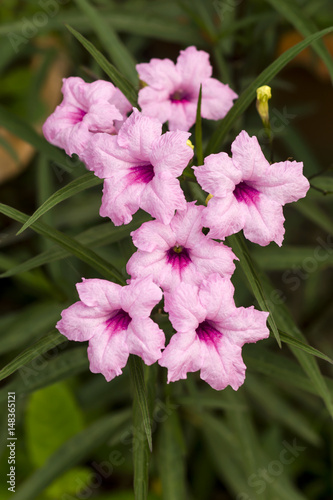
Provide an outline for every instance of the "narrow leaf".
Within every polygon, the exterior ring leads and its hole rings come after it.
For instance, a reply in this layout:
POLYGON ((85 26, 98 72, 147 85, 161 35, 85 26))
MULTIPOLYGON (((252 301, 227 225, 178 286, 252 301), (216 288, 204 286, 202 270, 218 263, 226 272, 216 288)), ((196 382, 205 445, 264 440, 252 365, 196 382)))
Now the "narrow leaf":
POLYGON ((103 15, 86 0, 74 0, 83 13, 85 13, 89 19, 93 28, 111 59, 122 74, 133 84, 138 85, 138 75, 135 66, 135 62, 131 54, 121 40, 114 29, 108 24, 103 15))
POLYGON ((305 48, 320 38, 333 31, 333 27, 328 28, 307 37, 306 39, 292 47, 285 52, 262 72, 241 95, 237 100, 226 116, 221 122, 213 134, 205 152, 205 156, 218 151, 220 145, 236 120, 248 107, 256 97, 256 89, 262 85, 267 84, 295 57, 305 48))
POLYGON ((18 234, 22 233, 26 229, 33 223, 46 213, 52 208, 61 202, 88 188, 93 187, 102 183, 103 181, 91 173, 88 173, 74 180, 59 190, 47 199, 36 211, 28 220, 17 233, 18 234))
POLYGON ((202 129, 201 112, 202 90, 202 85, 200 85, 200 89, 198 99, 196 115, 195 136, 196 155, 197 157, 197 165, 202 165, 203 163, 203 157, 202 136, 202 129))
POLYGON ((70 26, 66 26, 69 30, 85 48, 92 56, 99 65, 105 72, 111 80, 121 91, 127 98, 132 105, 137 107, 137 92, 133 86, 94 46, 91 42, 90 42, 78 32, 70 26))
MULTIPOLYGON (((295 2, 291 2, 287 0, 267 0, 273 7, 277 11, 283 15, 295 28, 298 31, 305 37, 316 32, 318 28, 313 21, 304 14, 304 10, 295 2)), ((321 39, 311 44, 313 49, 323 61, 326 65, 331 77, 332 82, 333 80, 333 60, 328 50, 321 39)))
POLYGON ((143 363, 141 359, 134 355, 130 355, 129 362, 131 377, 136 396, 136 400, 141 412, 142 420, 150 451, 152 451, 152 437, 151 424, 147 396, 147 392, 144 379, 143 363))
POLYGON ((3 368, 0 371, 0 380, 4 379, 15 372, 24 365, 50 350, 53 349, 60 344, 64 343, 66 339, 57 331, 53 331, 35 343, 30 347, 29 347, 22 352, 3 368))
POLYGON ((158 462, 162 486, 162 490, 163 500, 183 500, 187 498, 185 476, 186 478, 185 467, 185 460, 182 439, 180 424, 177 413, 168 409, 169 414, 167 419, 161 425, 159 434, 158 453, 158 462))
POLYGON ((268 323, 278 343, 279 347, 281 347, 281 342, 279 332, 270 306, 266 298, 259 276, 258 272, 246 246, 243 237, 238 234, 227 237, 235 253, 240 260, 240 264, 249 283, 255 297, 256 298, 261 309, 269 312, 268 323))
POLYGON ((333 360, 328 356, 324 354, 318 350, 299 340, 279 330, 281 341, 302 350, 307 353, 320 358, 330 363, 331 364, 333 364, 333 360))
MULTIPOLYGON (((48 238, 84 262, 90 265, 94 269, 103 275, 106 279, 115 280, 119 283, 125 284, 125 280, 118 270, 109 263, 94 252, 67 235, 45 224, 43 224, 37 221, 30 226, 38 233, 48 238)), ((0 204, 0 212, 19 222, 24 223, 28 220, 28 216, 4 204, 0 204)))

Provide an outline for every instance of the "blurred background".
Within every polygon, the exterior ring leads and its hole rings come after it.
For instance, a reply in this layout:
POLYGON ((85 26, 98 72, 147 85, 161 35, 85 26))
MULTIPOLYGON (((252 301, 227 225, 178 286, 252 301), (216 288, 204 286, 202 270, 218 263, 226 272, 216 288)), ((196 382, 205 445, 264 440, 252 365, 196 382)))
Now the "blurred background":
MULTIPOLYGON (((117 66, 119 62, 111 41, 127 48, 135 62, 148 62, 152 57, 176 59, 180 50, 193 45, 210 53, 215 77, 231 86, 240 95, 262 71, 280 55, 308 35, 333 24, 333 3, 328 0, 213 0, 184 0, 164 2, 160 0, 75 0, 1 1, 0 15, 0 202, 30 215, 54 193, 87 171, 76 158, 70 158, 39 140, 42 123, 61 101, 61 83, 63 77, 80 76, 87 81, 108 77, 68 30, 67 24, 79 31, 117 66)), ((0 351, 2 368, 18 358, 12 369, 1 372, 0 443, 2 479, 0 486, 0 500, 12 497, 8 490, 7 391, 16 392, 16 499, 72 499, 133 500, 133 450, 144 437, 144 429, 136 429, 136 440, 132 441, 131 405, 132 394, 127 367, 122 376, 107 384, 102 376, 89 373, 85 345, 59 341, 54 328, 62 310, 77 299, 75 284, 83 277, 101 277, 92 268, 31 229, 16 235, 22 224, 0 214, 0 270, 2 274, 0 312, 0 351)), ((150 464, 149 499, 238 500, 262 499, 333 500, 332 365, 306 354, 301 358, 284 343, 281 351, 273 338, 244 348, 244 360, 248 367, 245 385, 236 393, 229 389, 216 393, 195 374, 165 389, 166 372, 163 368, 150 367, 157 372, 156 394, 153 411, 153 453, 150 464)), ((310 345, 333 358, 333 205, 332 117, 333 35, 329 34, 314 48, 307 48, 285 66, 271 82, 270 116, 273 141, 270 145, 253 102, 233 126, 220 149, 229 153, 231 143, 242 128, 257 136, 267 157, 275 162, 290 159, 304 162, 304 171, 312 186, 306 199, 284 208, 286 235, 281 249, 273 243, 264 248, 249 243, 248 249, 256 265, 271 307, 286 320, 282 329, 291 335, 298 326, 310 345)), ((40 221, 78 240, 124 272, 127 261, 134 249, 129 233, 148 218, 139 212, 130 225, 115 229, 111 222, 99 217, 101 186, 95 186, 69 198, 44 215, 40 221)), ((234 278, 237 306, 257 305, 242 269, 238 265, 234 278)), ((205 145, 218 124, 203 121, 203 140, 205 145)), ((167 320, 162 314, 158 321, 171 333, 167 320)))

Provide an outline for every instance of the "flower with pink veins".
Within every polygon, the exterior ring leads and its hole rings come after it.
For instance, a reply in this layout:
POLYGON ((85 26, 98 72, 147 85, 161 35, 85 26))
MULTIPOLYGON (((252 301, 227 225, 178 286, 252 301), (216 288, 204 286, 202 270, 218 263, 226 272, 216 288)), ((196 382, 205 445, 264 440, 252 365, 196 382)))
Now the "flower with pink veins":
POLYGON ((146 211, 153 217, 166 224, 170 222, 176 209, 185 209, 186 201, 178 179, 193 155, 193 150, 187 143, 190 133, 182 131, 168 132, 162 135, 162 126, 159 121, 142 115, 135 107, 133 112, 121 128, 117 136, 112 136, 105 134, 97 134, 91 142, 83 155, 83 159, 89 169, 93 171, 99 177, 105 179, 104 183, 102 203, 100 211, 101 216, 110 218, 115 225, 128 224, 132 219, 132 215, 140 208, 146 211))
POLYGON ((213 273, 218 273, 222 276, 232 276, 235 266, 233 261, 236 257, 230 248, 209 238, 202 233, 202 226, 201 219, 204 207, 195 205, 195 202, 187 203, 186 210, 178 211, 169 224, 165 225, 157 221, 144 222, 139 229, 131 233, 135 245, 138 249, 127 262, 127 272, 134 278, 149 276, 165 291, 169 291, 178 287, 181 282, 198 284, 206 277, 213 273))
POLYGON ((169 312, 169 318, 176 331, 158 363, 168 369, 168 382, 186 378, 188 372, 194 372, 200 370, 200 377, 217 390, 222 390, 229 385, 236 391, 245 381, 245 373, 246 367, 241 356, 242 346, 246 343, 253 343, 269 337, 269 331, 266 325, 268 313, 256 310, 253 306, 246 308, 236 308, 233 298, 234 289, 230 279, 213 274, 199 286, 182 283, 173 292, 165 294, 165 310, 169 312))
POLYGON ((181 51, 176 64, 168 59, 153 59, 148 63, 141 63, 136 66, 140 79, 147 84, 139 92, 139 104, 144 115, 155 117, 162 123, 168 121, 170 130, 189 130, 196 120, 196 112, 200 86, 202 85, 201 115, 205 118, 215 120, 222 119, 233 105, 233 100, 237 98, 237 94, 226 85, 212 77, 212 68, 209 62, 209 54, 201 50, 197 50, 195 46, 191 46, 181 51))
POLYGON ((130 284, 123 287, 117 284, 101 279, 83 279, 83 282, 76 285, 80 300, 69 307, 62 312, 62 318, 56 325, 57 329, 70 340, 81 341, 89 341, 88 356, 90 363, 90 370, 94 373, 102 373, 108 382, 121 374, 130 354, 140 356, 147 365, 151 365, 161 357, 161 351, 164 347, 165 341, 164 333, 150 317, 152 309, 162 298, 162 290, 148 278, 137 280, 132 280, 130 284))
POLYGON ((46 139, 52 144, 64 149, 68 155, 76 154, 80 156, 91 138, 97 131, 112 134, 116 133, 132 106, 123 94, 110 82, 99 80, 92 83, 87 83, 78 77, 71 77, 63 80, 62 92, 63 96, 63 101, 47 119, 43 126, 43 132, 46 139))
POLYGON ((203 216, 203 226, 210 228, 209 236, 213 238, 222 239, 243 229, 245 237, 255 243, 264 246, 274 241, 281 247, 284 235, 284 219, 282 207, 287 203, 293 202, 305 196, 310 186, 308 180, 303 174, 303 162, 287 161, 269 164, 262 152, 256 137, 251 137, 243 130, 236 138, 231 147, 232 153, 232 159, 225 153, 213 154, 205 158, 204 165, 194 167, 196 178, 203 189, 213 195, 209 201, 203 216))

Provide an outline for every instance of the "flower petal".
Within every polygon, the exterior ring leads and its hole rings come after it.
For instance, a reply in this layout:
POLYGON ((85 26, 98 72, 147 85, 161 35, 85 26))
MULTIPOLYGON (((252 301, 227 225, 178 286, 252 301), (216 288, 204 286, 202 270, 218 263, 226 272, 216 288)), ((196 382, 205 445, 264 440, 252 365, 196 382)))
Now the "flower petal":
POLYGON ((233 105, 233 100, 239 96, 227 85, 222 83, 214 78, 210 78, 203 82, 202 87, 202 94, 201 113, 203 118, 218 120, 224 118, 233 105))
POLYGON ((223 198, 214 197, 209 200, 206 210, 203 213, 203 226, 210 228, 209 237, 212 238, 224 239, 225 237, 238 232, 243 229, 247 215, 246 208, 238 203, 236 199, 232 193, 231 193, 223 198))
POLYGON ((193 149, 186 143, 190 135, 188 132, 178 130, 175 132, 167 132, 161 136, 154 142, 150 156, 151 165, 153 163, 155 173, 158 174, 164 171, 169 172, 172 176, 179 177, 193 156, 193 149))
POLYGON ((165 348, 165 337, 164 333, 153 320, 148 318, 144 319, 134 319, 129 326, 127 344, 130 353, 140 356, 147 365, 151 365, 161 358, 162 354, 161 349, 165 348))
POLYGON ((261 177, 267 174, 267 169, 269 168, 269 164, 265 157, 255 136, 251 137, 243 129, 231 145, 232 155, 232 160, 235 166, 241 170, 242 174, 242 180, 250 180, 254 182, 263 178, 261 177))
POLYGON ((162 291, 152 280, 150 276, 140 279, 132 279, 130 285, 122 288, 121 293, 121 303, 122 309, 130 314, 131 318, 136 319, 140 318, 143 319, 149 317, 154 306, 160 302, 162 298, 162 291))
POLYGON ((90 339, 88 350, 88 356, 90 363, 90 370, 94 373, 102 373, 108 382, 122 373, 122 368, 124 368, 128 360, 129 352, 126 340, 127 332, 123 330, 113 332, 106 328, 103 332, 99 332, 90 339))
POLYGON ((84 277, 82 282, 76 284, 76 286, 80 299, 85 305, 100 311, 108 313, 111 309, 118 309, 120 306, 120 294, 122 287, 119 285, 103 279, 85 279, 84 277))
POLYGON ((108 316, 99 309, 95 309, 87 306, 80 301, 78 301, 62 311, 62 319, 57 323, 56 327, 60 333, 67 337, 69 340, 80 341, 86 341, 92 338, 96 333, 104 331, 105 327, 105 322, 108 316))
POLYGON ((182 379, 187 379, 187 372, 194 372, 200 369, 201 363, 200 343, 196 335, 194 330, 182 333, 177 333, 172 336, 169 344, 164 351, 162 357, 159 361, 160 366, 168 368, 168 383, 182 379))
POLYGON ((180 54, 177 59, 176 68, 181 76, 182 82, 182 89, 185 90, 190 89, 196 92, 198 96, 200 86, 205 80, 211 77, 212 73, 212 68, 209 61, 209 55, 206 51, 198 50, 193 45, 185 49, 180 51, 180 54))
POLYGON ((134 158, 136 158, 142 162, 149 162, 149 158, 152 144, 155 139, 159 138, 162 132, 162 125, 158 120, 145 116, 134 107, 133 112, 127 120, 126 120, 121 128, 117 137, 117 142, 120 147, 128 150, 134 158))
POLYGON ((242 171, 235 166, 232 161, 226 153, 219 153, 217 154, 212 154, 205 158, 203 166, 194 167, 194 173, 201 187, 207 192, 214 196, 223 197, 225 196, 234 190, 236 185, 242 180, 242 171))

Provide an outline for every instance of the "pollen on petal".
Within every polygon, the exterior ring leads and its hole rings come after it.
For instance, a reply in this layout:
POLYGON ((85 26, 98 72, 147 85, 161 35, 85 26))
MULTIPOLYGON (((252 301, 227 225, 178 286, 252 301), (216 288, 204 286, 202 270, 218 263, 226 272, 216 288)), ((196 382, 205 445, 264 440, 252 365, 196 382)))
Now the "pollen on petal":
POLYGON ((189 250, 181 246, 174 246, 167 251, 167 263, 171 264, 173 268, 177 268, 180 272, 181 271, 186 268, 191 261, 189 250))

